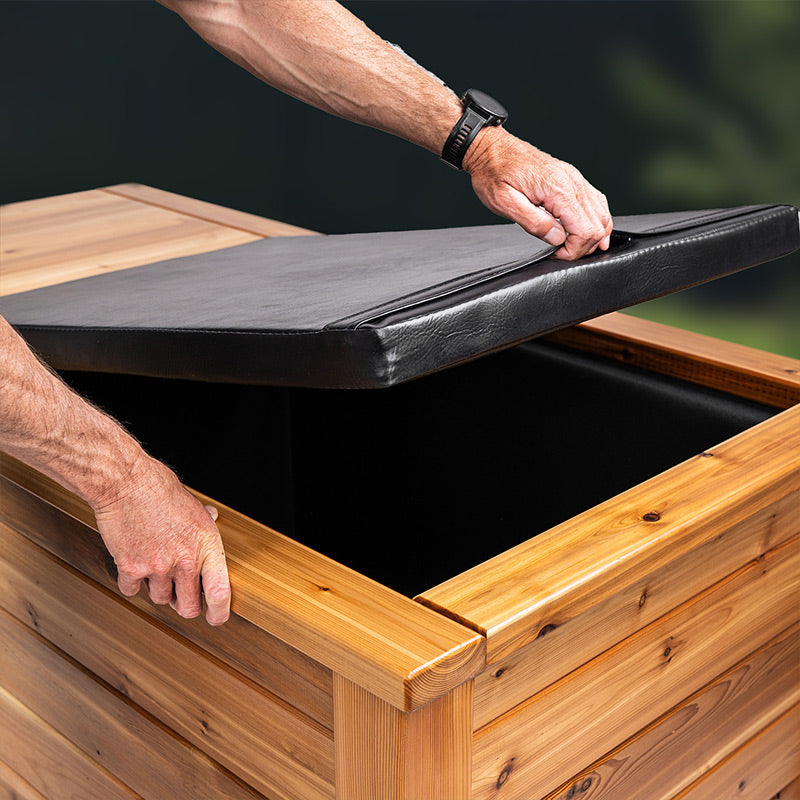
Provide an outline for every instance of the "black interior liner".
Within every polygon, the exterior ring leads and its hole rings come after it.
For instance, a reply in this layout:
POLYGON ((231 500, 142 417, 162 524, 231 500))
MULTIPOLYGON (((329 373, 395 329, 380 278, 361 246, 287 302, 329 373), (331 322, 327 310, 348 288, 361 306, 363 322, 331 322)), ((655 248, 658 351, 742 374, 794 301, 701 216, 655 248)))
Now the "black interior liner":
POLYGON ((64 374, 68 381, 126 424, 152 454, 168 462, 189 485, 411 597, 587 509, 773 415, 776 409, 540 341, 525 344, 388 390, 364 391, 295 389, 75 372, 64 374))

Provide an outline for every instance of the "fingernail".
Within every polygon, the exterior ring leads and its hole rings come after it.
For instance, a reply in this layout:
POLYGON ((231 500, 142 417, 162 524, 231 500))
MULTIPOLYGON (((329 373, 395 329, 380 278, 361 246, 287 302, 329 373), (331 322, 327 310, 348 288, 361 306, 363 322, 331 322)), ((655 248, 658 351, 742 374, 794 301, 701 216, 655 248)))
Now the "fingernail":
POLYGON ((564 235, 563 231, 554 226, 544 237, 544 241, 552 245, 559 245, 564 243, 566 237, 564 235))

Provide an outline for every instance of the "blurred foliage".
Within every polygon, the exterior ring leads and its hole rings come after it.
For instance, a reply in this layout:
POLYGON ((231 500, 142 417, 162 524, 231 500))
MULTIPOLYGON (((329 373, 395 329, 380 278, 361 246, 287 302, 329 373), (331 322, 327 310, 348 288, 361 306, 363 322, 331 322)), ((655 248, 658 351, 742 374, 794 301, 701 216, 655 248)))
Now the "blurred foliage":
MULTIPOLYGON (((628 114, 649 143, 640 167, 639 182, 649 201, 666 208, 703 208, 778 202, 800 205, 800 3, 789 0, 729 0, 722 2, 687 3, 682 6, 688 36, 676 45, 684 48, 681 60, 668 66, 662 59, 632 48, 617 54, 611 63, 612 76, 628 114)), ((725 306, 714 305, 711 293, 693 290, 637 307, 633 313, 794 356, 800 356, 800 258, 796 255, 782 260, 780 270, 768 272, 767 291, 757 285, 763 266, 737 281, 732 278, 714 285, 718 297, 724 297, 725 306)))

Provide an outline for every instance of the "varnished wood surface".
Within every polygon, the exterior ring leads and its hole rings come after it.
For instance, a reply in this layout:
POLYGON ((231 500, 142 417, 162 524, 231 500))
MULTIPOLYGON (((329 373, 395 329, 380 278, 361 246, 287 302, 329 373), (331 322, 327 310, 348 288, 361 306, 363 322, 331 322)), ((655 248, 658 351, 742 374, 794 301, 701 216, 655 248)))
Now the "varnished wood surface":
POLYGON ((769 800, 800 800, 800 774, 793 781, 785 786, 774 796, 769 800))
POLYGON ((125 785, 0 686, 0 724, 2 728, 2 756, 7 765, 0 764, 0 798, 11 800, 57 800, 75 797, 84 800, 137 800, 141 796, 125 785), (2 788, 4 784, 7 789, 5 795, 2 788))
POLYGON ((315 231, 199 200, 137 183, 128 183, 105 187, 101 190, 154 206, 159 206, 182 214, 222 225, 230 229, 236 229, 262 237, 309 235, 319 235, 315 231))
POLYGON ((0 800, 47 800, 47 798, 38 791, 28 782, 6 764, 0 761, 0 800))
POLYGON ((337 798, 345 800, 464 800, 469 797, 471 768, 471 732, 472 682, 467 682, 413 713, 403 713, 341 676, 334 676, 334 702, 336 713, 337 798))
POLYGON ((640 733, 570 780, 568 784, 549 796, 546 800, 641 800, 672 800, 677 794, 694 785, 718 765, 724 762, 800 701, 800 683, 797 672, 800 661, 800 626, 795 625, 750 657, 747 662, 724 674, 680 704, 660 721, 640 733))
POLYGON ((258 796, 204 754, 137 707, 114 688, 98 679, 41 637, 0 609, 0 672, 5 690, 133 791, 149 800, 192 800, 205 795, 253 800, 258 796))
MULTIPOLYGON (((344 675, 396 707, 407 710, 422 706, 474 676, 484 666, 484 638, 475 632, 289 539, 198 493, 199 498, 219 508, 218 525, 224 540, 233 588, 232 612, 275 636, 324 665, 344 675)), ((5 456, 1 472, 28 491, 27 497, 11 490, 3 493, 0 518, 47 548, 58 548, 64 526, 72 527, 71 535, 97 540, 91 511, 82 501, 42 475, 5 456), (37 496, 82 522, 80 526, 42 515, 37 496)), ((95 559, 104 557, 98 549, 95 559)))
POLYGON ((85 578, 6 526, 0 526, 4 558, 0 565, 0 604, 3 608, 188 741, 266 795, 293 800, 333 797, 333 734, 227 668, 203 652, 131 609, 124 601, 85 578))
POLYGON ((793 492, 776 503, 766 507, 697 548, 688 552, 640 579, 494 664, 475 678, 474 723, 479 728, 648 625, 748 563, 752 563, 799 532, 800 492, 793 492))
POLYGON ((800 406, 790 409, 608 501, 533 538, 425 593, 419 601, 455 618, 486 635, 488 663, 495 662, 537 638, 542 632, 564 623, 620 590, 724 532, 755 512, 800 489, 800 406))
POLYGON ((473 799, 494 798, 500 781, 504 800, 543 796, 567 782, 586 765, 602 757, 728 669, 733 668, 796 621, 800 583, 800 536, 756 561, 573 672, 476 732, 473 745, 473 799))
POLYGON ((800 762, 800 706, 795 706, 709 774, 684 792, 676 796, 675 800, 724 800, 728 799, 757 800, 769 796, 795 774, 800 762))
MULTIPOLYGON (((156 619, 202 649, 328 729, 333 729, 332 676, 329 670, 236 614, 222 628, 210 628, 202 618, 186 621, 167 607, 152 604, 144 593, 127 601, 149 616, 156 619)), ((67 503, 71 496, 55 484, 50 487, 59 492, 52 498, 55 505, 36 499, 18 485, 0 476, 0 516, 33 541, 116 594, 116 581, 110 572, 107 553, 99 536, 85 524, 92 521, 88 507, 76 504, 69 509, 84 521, 58 509, 59 498, 67 503)), ((10 469, 13 462, 0 454, 0 462, 10 469)), ((22 481, 29 472, 22 468, 19 476, 22 481)))
POLYGON ((0 296, 173 258, 207 252, 259 240, 268 236, 303 235, 310 231, 136 184, 115 186, 0 206, 2 241, 0 248, 0 296))
POLYGON ((800 402, 800 360, 790 358, 637 318, 623 313, 613 313, 549 335, 548 340, 574 348, 595 353, 642 368, 669 375, 770 405, 785 408, 800 402))

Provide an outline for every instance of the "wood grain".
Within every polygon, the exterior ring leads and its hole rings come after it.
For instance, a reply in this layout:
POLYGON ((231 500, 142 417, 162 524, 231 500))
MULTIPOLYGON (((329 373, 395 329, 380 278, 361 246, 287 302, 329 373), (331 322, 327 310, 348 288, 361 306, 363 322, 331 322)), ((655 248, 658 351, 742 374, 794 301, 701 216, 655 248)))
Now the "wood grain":
POLYGON ((315 231, 203 201, 136 183, 128 183, 104 187, 99 190, 201 219, 262 237, 312 235, 319 235, 315 231))
POLYGON ((760 800, 771 795, 795 775, 800 764, 800 706, 796 706, 773 723, 757 737, 727 759, 710 774, 677 796, 674 800, 760 800))
POLYGON ((585 767, 644 728, 719 675, 745 659, 797 620, 800 606, 800 536, 724 580, 476 732, 473 747, 473 797, 477 800, 484 798, 520 798, 554 791, 585 767), (498 783, 510 764, 513 768, 498 795, 498 783))
POLYGON ((573 348, 595 353, 645 369, 669 375, 784 409, 800 402, 800 361, 619 313, 613 313, 549 335, 548 340, 573 348))
POLYGON ((38 791, 9 767, 0 760, 0 800, 47 800, 47 798, 38 791))
POLYGON ((401 712, 342 676, 334 676, 334 703, 336 714, 336 796, 343 800, 463 800, 470 796, 471 716, 472 684, 467 682, 415 712, 401 712))
POLYGON ((475 678, 474 723, 477 729, 652 622, 717 582, 800 532, 800 492, 793 492, 695 549, 672 561, 497 662, 475 678))
POLYGON ((677 794, 692 785, 759 734, 765 728, 800 701, 800 684, 798 670, 800 663, 800 626, 796 625, 741 664, 683 702, 660 721, 570 780, 568 784, 549 796, 547 800, 670 800, 677 794))
MULTIPOLYGON (((234 614, 222 629, 211 629, 202 618, 187 621, 165 606, 156 606, 143 594, 127 601, 219 659, 328 729, 333 727, 332 672, 245 619, 234 614)), ((51 484, 57 505, 63 502, 72 514, 66 513, 55 505, 39 500, 17 484, 0 476, 0 517, 25 536, 116 594, 117 586, 107 552, 99 536, 85 522, 94 518, 86 505, 71 502, 76 499, 55 484, 51 484)), ((0 473, 4 469, 22 482, 38 474, 0 453, 0 473)))
POLYGON ((210 656, 128 606, 124 600, 95 585, 11 529, 0 525, 4 556, 0 563, 0 606, 47 639, 157 719, 266 795, 303 800, 333 796, 333 741, 330 732, 225 667, 210 656))
POLYGON ((432 589, 418 598, 423 604, 455 618, 487 636, 487 663, 495 662, 537 638, 541 632, 563 623, 718 535, 750 516, 800 488, 800 405, 782 413, 608 501, 545 532, 432 589))
MULTIPOLYGON (((218 525, 225 545, 233 589, 232 612, 270 633, 317 661, 342 674, 403 711, 418 708, 473 677, 485 663, 483 636, 204 496, 196 494, 204 502, 215 505, 219 511, 218 525)), ((53 508, 59 507, 75 519, 87 522, 93 518, 86 504, 36 472, 11 459, 3 460, 3 473, 17 477, 36 494, 16 495, 13 502, 0 496, 0 515, 7 523, 49 548, 48 542, 61 540, 64 534, 58 528, 64 521, 53 508), (38 495, 50 505, 44 507, 35 499, 38 495), (37 527, 29 522, 36 516, 37 527)), ((95 528, 71 524, 70 535, 97 540, 95 528)))
POLYGON ((800 775, 780 790, 771 800, 800 800, 800 775))
POLYGON ((259 240, 261 236, 235 229, 202 219, 98 190, 94 190, 2 206, 0 210, 0 224, 3 230, 2 259, 0 266, 0 295, 6 295, 159 261, 233 246, 259 240))
POLYGON ((76 797, 86 800, 134 800, 139 796, 84 753, 0 686, 0 723, 3 733, 2 757, 7 767, 0 766, 0 785, 5 781, 10 790, 7 796, 13 800, 39 800, 43 797, 53 800, 76 797))

